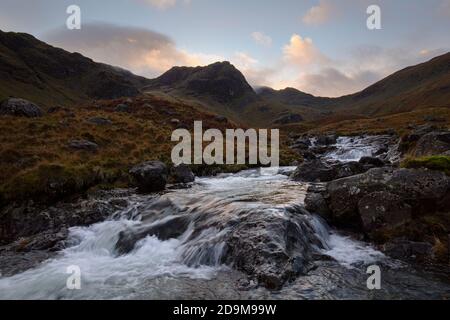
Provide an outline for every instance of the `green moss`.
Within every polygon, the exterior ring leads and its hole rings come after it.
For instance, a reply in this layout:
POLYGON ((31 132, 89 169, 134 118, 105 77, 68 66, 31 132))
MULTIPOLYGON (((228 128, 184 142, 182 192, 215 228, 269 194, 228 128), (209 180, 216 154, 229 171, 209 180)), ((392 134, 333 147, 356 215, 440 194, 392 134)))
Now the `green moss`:
POLYGON ((445 173, 450 176, 450 156, 429 156, 431 157, 415 158, 409 158, 403 161, 402 167, 407 168, 428 168, 426 169, 441 171, 445 173))

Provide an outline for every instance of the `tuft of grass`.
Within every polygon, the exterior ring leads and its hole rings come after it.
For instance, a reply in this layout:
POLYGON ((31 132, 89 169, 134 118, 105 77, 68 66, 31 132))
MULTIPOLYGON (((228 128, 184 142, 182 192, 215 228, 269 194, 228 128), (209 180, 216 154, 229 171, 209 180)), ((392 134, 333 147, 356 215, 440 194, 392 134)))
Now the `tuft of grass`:
POLYGON ((408 158, 403 161, 402 167, 407 168, 426 168, 432 170, 440 171, 450 176, 450 156, 428 156, 430 157, 414 158, 408 158))

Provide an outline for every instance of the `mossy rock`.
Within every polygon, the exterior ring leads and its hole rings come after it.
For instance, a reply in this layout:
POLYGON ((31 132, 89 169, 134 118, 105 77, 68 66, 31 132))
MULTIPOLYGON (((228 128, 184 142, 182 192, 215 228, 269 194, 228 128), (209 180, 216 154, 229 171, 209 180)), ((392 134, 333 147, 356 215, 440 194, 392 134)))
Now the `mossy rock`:
POLYGON ((428 156, 430 157, 414 158, 408 158, 402 163, 402 167, 407 168, 415 169, 422 168, 426 168, 432 170, 440 171, 450 176, 450 156, 428 156))

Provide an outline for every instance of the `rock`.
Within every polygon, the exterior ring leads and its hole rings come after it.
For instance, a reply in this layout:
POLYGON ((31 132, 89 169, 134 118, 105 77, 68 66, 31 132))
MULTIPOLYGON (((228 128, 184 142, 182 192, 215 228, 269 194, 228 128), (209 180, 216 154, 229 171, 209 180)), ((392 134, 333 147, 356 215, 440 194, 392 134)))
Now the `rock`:
POLYGON ((373 167, 367 167, 358 162, 352 162, 342 163, 338 163, 334 165, 334 166, 336 173, 335 177, 332 179, 338 179, 347 177, 363 173, 367 171, 373 167))
POLYGON ((195 181, 195 177, 192 171, 189 166, 182 164, 177 166, 176 166, 171 169, 171 177, 175 183, 188 183, 193 182, 195 181))
POLYGON ((431 132, 424 135, 418 140, 415 147, 412 152, 412 156, 417 157, 436 155, 443 154, 450 151, 450 131, 444 132, 431 132))
POLYGON ((325 182, 333 180, 336 175, 336 170, 332 167, 326 164, 319 160, 308 161, 303 163, 299 166, 297 168, 291 176, 290 178, 296 181, 313 182, 325 182))
POLYGON ((395 239, 387 243, 383 247, 383 251, 392 258, 404 260, 422 260, 431 259, 432 255, 433 246, 429 243, 423 242, 416 242, 400 239, 395 239))
MULTIPOLYGON (((299 275, 304 275, 313 267, 311 255, 311 242, 321 248, 321 242, 310 228, 303 221, 303 215, 299 212, 288 212, 284 215, 268 215, 255 212, 246 216, 236 227, 227 241, 227 249, 224 262, 258 280, 260 284, 271 290, 279 290, 283 284, 299 275)), ((300 211, 305 210, 298 207, 300 211)))
POLYGON ((317 214, 324 218, 328 218, 330 214, 330 210, 329 209, 326 201, 323 194, 316 192, 308 192, 306 196, 304 201, 306 210, 314 214, 317 214))
POLYGON ((98 150, 99 146, 95 143, 91 141, 87 140, 71 140, 68 144, 69 148, 75 149, 78 150, 83 150, 92 152, 96 152, 98 150))
POLYGON ((155 192, 164 190, 167 182, 168 176, 168 172, 167 168, 164 163, 157 161, 149 161, 138 165, 132 168, 129 172, 132 177, 135 184, 141 192, 155 192))
POLYGON ((289 113, 290 114, 283 115, 273 121, 273 124, 288 124, 295 123, 303 121, 303 117, 301 116, 302 115, 289 113))
POLYGON ((404 202, 400 196, 384 191, 379 192, 373 192, 363 197, 358 203, 358 209, 361 219, 364 231, 369 233, 375 230, 382 229, 391 229, 409 222, 412 217, 412 210, 411 206, 404 202))
POLYGON ((367 196, 370 196, 361 203, 370 203, 371 207, 376 207, 375 200, 379 201, 381 207, 383 203, 382 195, 389 193, 396 196, 389 196, 390 205, 384 208, 389 209, 393 211, 386 211, 385 215, 394 214, 400 212, 403 216, 407 215, 407 209, 400 206, 399 202, 410 205, 415 215, 426 214, 430 214, 436 211, 440 202, 447 196, 450 189, 450 178, 443 173, 435 171, 406 169, 380 168, 374 168, 365 173, 333 181, 327 184, 327 192, 329 196, 328 205, 331 212, 331 219, 337 224, 347 226, 352 226, 364 230, 364 225, 361 225, 361 214, 359 210, 364 208, 365 204, 360 206, 360 201, 367 196), (382 194, 378 194, 375 192, 386 192, 382 194))
POLYGON ((108 119, 100 117, 94 117, 89 119, 88 118, 88 122, 96 125, 103 126, 112 125, 112 121, 108 119))
POLYGON ((39 106, 31 102, 24 99, 14 98, 10 98, 0 103, 0 115, 10 115, 15 116, 32 118, 37 117, 42 117, 43 113, 39 106))
POLYGON ((333 134, 334 135, 326 135, 318 136, 316 142, 319 145, 332 145, 337 143, 337 136, 333 134))
POLYGON ((44 208, 31 202, 19 205, 13 204, 6 207, 1 210, 0 215, 2 222, 0 225, 0 244, 8 244, 16 241, 21 238, 23 247, 31 249, 49 249, 52 243, 57 242, 56 238, 61 238, 60 232, 64 232, 64 229, 74 226, 85 226, 93 224, 103 220, 112 214, 121 207, 117 203, 113 203, 111 199, 107 200, 90 197, 86 200, 81 199, 73 203, 58 203, 48 208, 44 208))
POLYGON ((126 104, 118 104, 115 109, 116 112, 120 112, 127 113, 131 112, 131 111, 128 105, 126 104))
POLYGON ((375 167, 382 167, 386 164, 380 159, 375 157, 362 157, 359 161, 359 163, 363 165, 367 165, 375 167))

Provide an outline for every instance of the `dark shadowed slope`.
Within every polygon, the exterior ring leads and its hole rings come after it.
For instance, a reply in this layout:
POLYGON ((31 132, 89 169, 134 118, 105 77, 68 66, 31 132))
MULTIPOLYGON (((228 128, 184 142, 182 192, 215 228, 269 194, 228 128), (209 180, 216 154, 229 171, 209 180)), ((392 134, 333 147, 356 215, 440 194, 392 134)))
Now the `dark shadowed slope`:
POLYGON ((10 96, 15 96, 28 99, 43 105, 62 104, 69 104, 89 99, 110 99, 125 96, 134 96, 138 94, 140 88, 146 84, 146 78, 136 76, 129 72, 118 68, 95 62, 77 53, 70 53, 64 50, 53 47, 27 34, 0 31, 0 100, 10 96))

